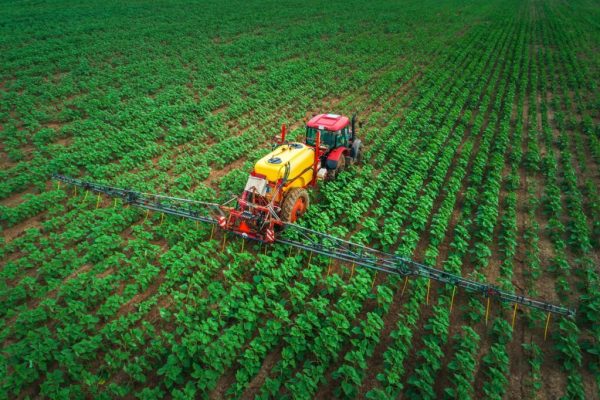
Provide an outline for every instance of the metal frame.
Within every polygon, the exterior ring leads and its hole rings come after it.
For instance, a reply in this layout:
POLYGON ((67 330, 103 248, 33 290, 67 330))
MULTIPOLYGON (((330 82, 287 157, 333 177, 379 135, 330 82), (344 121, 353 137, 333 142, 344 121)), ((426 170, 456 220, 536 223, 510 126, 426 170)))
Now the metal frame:
POLYGON ((276 239, 277 243, 285 244, 347 262, 384 272, 401 276, 420 277, 436 280, 442 283, 461 287, 472 293, 479 293, 486 297, 493 297, 503 302, 516 303, 556 314, 573 317, 576 313, 574 309, 567 308, 513 293, 503 290, 496 286, 464 278, 460 276, 415 262, 415 261, 381 251, 293 224, 285 223, 286 231, 297 238, 295 239, 281 238, 276 239))
MULTIPOLYGON (((274 242, 294 247, 375 270, 406 277, 422 277, 463 288, 472 293, 479 293, 486 297, 494 297, 502 302, 515 303, 552 313, 571 317, 575 317, 575 310, 508 292, 489 284, 475 281, 418 263, 412 260, 384 252, 291 223, 278 221, 284 228, 283 234, 275 238, 274 242)), ((272 241, 266 240, 262 234, 251 235, 231 229, 231 227, 218 223, 231 215, 231 211, 239 211, 227 206, 233 199, 224 204, 213 203, 145 193, 89 182, 60 175, 54 175, 53 179, 98 193, 102 193, 114 198, 120 198, 126 203, 138 207, 180 217, 217 225, 246 239, 254 239, 266 243, 272 241)))

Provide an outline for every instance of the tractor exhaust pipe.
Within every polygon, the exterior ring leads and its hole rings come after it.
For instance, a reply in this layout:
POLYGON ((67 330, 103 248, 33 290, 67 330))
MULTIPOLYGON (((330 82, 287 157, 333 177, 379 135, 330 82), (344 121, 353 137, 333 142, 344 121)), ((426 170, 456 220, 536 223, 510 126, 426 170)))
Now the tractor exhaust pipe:
POLYGON ((351 123, 352 133, 352 135, 351 139, 353 143, 356 135, 355 128, 356 113, 355 112, 352 116, 351 123))

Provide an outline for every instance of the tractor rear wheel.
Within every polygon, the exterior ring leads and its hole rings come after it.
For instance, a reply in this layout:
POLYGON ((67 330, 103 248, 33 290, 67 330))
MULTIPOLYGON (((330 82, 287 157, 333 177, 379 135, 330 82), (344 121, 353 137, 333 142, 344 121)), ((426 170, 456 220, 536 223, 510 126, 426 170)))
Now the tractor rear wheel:
POLYGON ((351 151, 351 155, 355 164, 360 164, 362 160, 362 143, 360 139, 356 139, 353 143, 351 151))
POLYGON ((293 188, 289 190, 284 199, 281 211, 281 219, 286 222, 295 222, 301 215, 305 213, 309 205, 309 199, 308 192, 303 188, 293 188))
POLYGON ((337 165, 335 169, 328 170, 327 172, 327 176, 328 180, 332 180, 336 178, 339 173, 344 170, 346 165, 345 160, 345 156, 341 155, 337 163, 337 165))
POLYGON ((362 147, 359 147, 355 158, 354 161, 357 164, 361 164, 363 156, 362 147))

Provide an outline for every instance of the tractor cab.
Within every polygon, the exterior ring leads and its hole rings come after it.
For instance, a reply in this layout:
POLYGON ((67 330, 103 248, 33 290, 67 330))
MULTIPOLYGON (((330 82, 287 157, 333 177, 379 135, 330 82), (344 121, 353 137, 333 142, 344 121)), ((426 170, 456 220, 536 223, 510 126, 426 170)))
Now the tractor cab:
POLYGON ((348 165, 360 161, 362 153, 362 145, 360 140, 355 137, 356 133, 355 128, 355 117, 353 116, 351 121, 348 117, 336 114, 319 114, 310 119, 306 126, 306 138, 305 145, 314 147, 319 143, 319 162, 318 177, 322 179, 332 180, 348 165))
POLYGON ((349 147, 352 137, 349 121, 348 117, 335 114, 319 114, 314 117, 307 123, 306 140, 306 144, 310 146, 315 146, 317 132, 320 132, 320 143, 327 148, 326 152, 341 147, 349 147))

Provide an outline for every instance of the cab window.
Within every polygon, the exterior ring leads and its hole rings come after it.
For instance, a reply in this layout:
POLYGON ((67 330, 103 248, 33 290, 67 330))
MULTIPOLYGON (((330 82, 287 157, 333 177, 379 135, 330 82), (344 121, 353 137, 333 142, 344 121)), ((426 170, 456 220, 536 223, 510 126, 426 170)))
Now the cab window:
POLYGON ((337 146, 342 146, 347 147, 348 145, 349 131, 348 127, 346 127, 342 129, 341 132, 340 137, 339 135, 337 146))
MULTIPOLYGON (((339 146, 339 134, 331 131, 325 130, 321 130, 321 144, 326 145, 332 148, 339 146)), ((309 127, 307 127, 307 131, 306 144, 308 145, 315 146, 316 136, 318 129, 309 127)))
POLYGON ((311 146, 315 146, 316 136, 316 129, 308 127, 307 126, 306 140, 306 144, 311 146))

